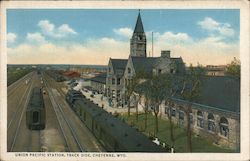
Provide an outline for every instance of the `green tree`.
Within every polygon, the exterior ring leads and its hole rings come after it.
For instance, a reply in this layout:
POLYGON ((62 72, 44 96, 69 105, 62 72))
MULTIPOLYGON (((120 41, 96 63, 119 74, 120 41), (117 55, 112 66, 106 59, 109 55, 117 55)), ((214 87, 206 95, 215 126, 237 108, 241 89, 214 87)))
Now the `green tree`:
POLYGON ((234 57, 234 59, 231 63, 227 65, 225 73, 227 74, 225 75, 228 75, 240 78, 240 74, 241 68, 240 70, 241 63, 240 65, 240 60, 234 57))
POLYGON ((189 73, 183 76, 181 81, 182 83, 182 90, 180 91, 180 95, 182 98, 188 102, 187 108, 184 108, 186 116, 187 116, 187 146, 189 151, 192 152, 192 140, 191 136, 192 132, 190 120, 190 115, 192 112, 192 103, 196 101, 200 96, 201 91, 202 79, 201 77, 205 74, 205 72, 204 68, 200 65, 198 63, 198 66, 193 68, 192 63, 189 68, 189 73))
POLYGON ((168 114, 167 116, 169 121, 170 129, 170 136, 172 143, 173 145, 175 141, 174 134, 174 124, 172 120, 172 112, 171 108, 173 107, 173 102, 172 98, 176 96, 178 94, 180 87, 180 80, 181 80, 179 75, 175 74, 176 75, 170 74, 163 74, 165 75, 161 75, 162 79, 166 80, 165 83, 164 93, 165 97, 165 106, 169 107, 168 108, 168 114))
POLYGON ((147 121, 149 110, 150 94, 150 88, 152 88, 148 85, 148 81, 143 81, 145 82, 142 82, 136 86, 136 91, 139 95, 139 105, 140 103, 143 108, 145 116, 144 119, 144 129, 146 132, 147 126, 147 121), (142 101, 144 98, 144 104, 143 106, 142 101))

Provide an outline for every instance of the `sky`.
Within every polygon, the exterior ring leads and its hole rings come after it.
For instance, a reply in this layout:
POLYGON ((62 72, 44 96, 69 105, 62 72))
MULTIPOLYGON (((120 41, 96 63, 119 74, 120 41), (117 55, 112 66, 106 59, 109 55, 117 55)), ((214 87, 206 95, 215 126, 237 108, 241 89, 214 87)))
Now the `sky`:
MULTIPOLYGON (((135 25, 139 10, 131 9, 35 9, 7 9, 7 60, 8 64, 82 64, 107 65, 109 58, 128 58, 130 50, 130 41, 135 25)), ((229 64, 235 57, 239 58, 240 11, 236 9, 162 9, 142 9, 140 12, 145 31, 147 38, 147 55, 152 57, 152 31, 153 33, 154 46, 153 56, 160 56, 161 50, 171 50, 171 57, 182 57, 186 64, 219 65, 229 64)))

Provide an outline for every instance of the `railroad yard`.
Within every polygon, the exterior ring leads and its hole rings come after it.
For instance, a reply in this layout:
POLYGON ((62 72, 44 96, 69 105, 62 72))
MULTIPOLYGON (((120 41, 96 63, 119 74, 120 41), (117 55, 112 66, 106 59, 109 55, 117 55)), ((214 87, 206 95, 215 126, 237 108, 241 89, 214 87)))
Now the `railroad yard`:
POLYGON ((44 72, 39 73, 34 71, 26 75, 11 85, 7 89, 7 102, 8 106, 7 111, 7 152, 39 152, 43 151, 52 152, 103 152, 105 150, 85 125, 81 121, 69 106, 65 100, 65 91, 61 90, 65 88, 63 83, 57 82, 44 72), (45 130, 31 130, 26 127, 26 111, 31 95, 33 87, 42 87, 42 92, 46 114, 45 121, 45 130))

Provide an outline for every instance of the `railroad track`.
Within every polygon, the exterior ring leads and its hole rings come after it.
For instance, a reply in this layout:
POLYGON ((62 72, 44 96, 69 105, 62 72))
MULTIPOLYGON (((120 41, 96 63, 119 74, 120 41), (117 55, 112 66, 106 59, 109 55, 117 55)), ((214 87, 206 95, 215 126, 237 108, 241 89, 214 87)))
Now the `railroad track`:
POLYGON ((49 87, 47 82, 49 82, 44 76, 44 84, 47 89, 49 98, 50 98, 52 105, 59 123, 59 125, 63 135, 67 149, 71 152, 73 151, 77 151, 84 152, 85 150, 80 143, 80 142, 74 129, 71 125, 70 121, 68 119, 65 115, 63 110, 62 109, 62 105, 56 101, 56 99, 52 91, 49 90, 49 87), (71 136, 67 135, 68 132, 69 134, 70 132, 71 136), (71 141, 74 140, 74 142, 71 141))
MULTIPOLYGON (((24 84, 24 82, 22 82, 23 80, 28 78, 31 74, 32 73, 28 73, 28 74, 24 76, 9 86, 7 88, 7 96, 8 96, 12 95, 15 91, 21 87, 23 86, 19 85, 21 84, 19 83, 24 84)), ((30 77, 29 79, 31 79, 30 77)))
POLYGON ((7 130, 8 137, 12 136, 14 137, 10 138, 11 142, 9 147, 8 145, 8 151, 12 152, 15 146, 20 129, 22 118, 23 120, 23 116, 28 103, 28 101, 30 97, 32 87, 34 82, 32 81, 31 85, 28 87, 24 94, 22 98, 24 98, 27 92, 27 97, 26 99, 21 99, 21 100, 18 106, 19 106, 17 111, 16 111, 9 124, 7 130), (14 129, 15 129, 14 134, 15 135, 10 135, 9 132, 11 126, 13 130, 14 129), (17 125, 17 127, 15 128, 12 126, 17 125), (20 114, 20 116, 19 117, 16 115, 20 114), (22 103, 24 103, 23 107, 22 105, 21 107, 22 103), (15 122, 18 124, 13 124, 15 122))
MULTIPOLYGON (((7 126, 7 130, 10 128, 13 122, 16 118, 17 115, 22 109, 21 103, 22 104, 25 97, 28 92, 30 92, 31 88, 33 84, 33 82, 31 83, 29 83, 29 85, 24 92, 24 93, 20 99, 20 100, 17 106, 17 109, 11 117, 11 119, 8 124, 7 126)), ((26 100, 29 98, 28 96, 26 100)))
POLYGON ((41 132, 40 130, 36 131, 38 130, 32 130, 29 134, 29 139, 30 137, 29 142, 29 148, 28 148, 29 150, 27 151, 32 152, 40 152, 41 150, 41 138, 40 140, 41 136, 41 132))

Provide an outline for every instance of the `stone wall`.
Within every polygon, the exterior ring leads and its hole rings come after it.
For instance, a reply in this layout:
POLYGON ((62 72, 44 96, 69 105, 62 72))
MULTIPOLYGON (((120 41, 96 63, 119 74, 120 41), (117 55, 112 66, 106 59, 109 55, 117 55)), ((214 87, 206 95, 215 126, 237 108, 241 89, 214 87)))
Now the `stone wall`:
MULTIPOLYGON (((193 122, 191 125, 193 132, 202 137, 210 138, 212 141, 220 146, 233 149, 239 149, 239 143, 240 138, 239 124, 240 126, 239 120, 239 116, 236 115, 238 114, 233 114, 230 112, 225 112, 227 111, 222 112, 219 110, 213 109, 199 108, 192 106, 192 110, 193 122), (228 121, 228 131, 227 136, 223 136, 220 129, 221 125, 221 119, 224 118, 228 121), (204 122, 203 127, 199 127, 198 124, 198 112, 202 113, 204 122), (208 126, 209 122, 210 121, 214 122, 215 127, 215 131, 209 130, 208 131, 208 126), (213 116, 214 120, 209 120, 208 117, 209 114, 213 116)), ((187 109, 187 105, 180 105, 176 103, 175 103, 170 107, 175 110, 175 117, 172 116, 172 120, 179 126, 187 127, 187 114, 184 109, 187 109), (180 120, 179 118, 180 112, 184 112, 184 121, 180 120)), ((169 106, 162 104, 160 107, 161 116, 164 118, 168 119, 168 114, 169 106)))

